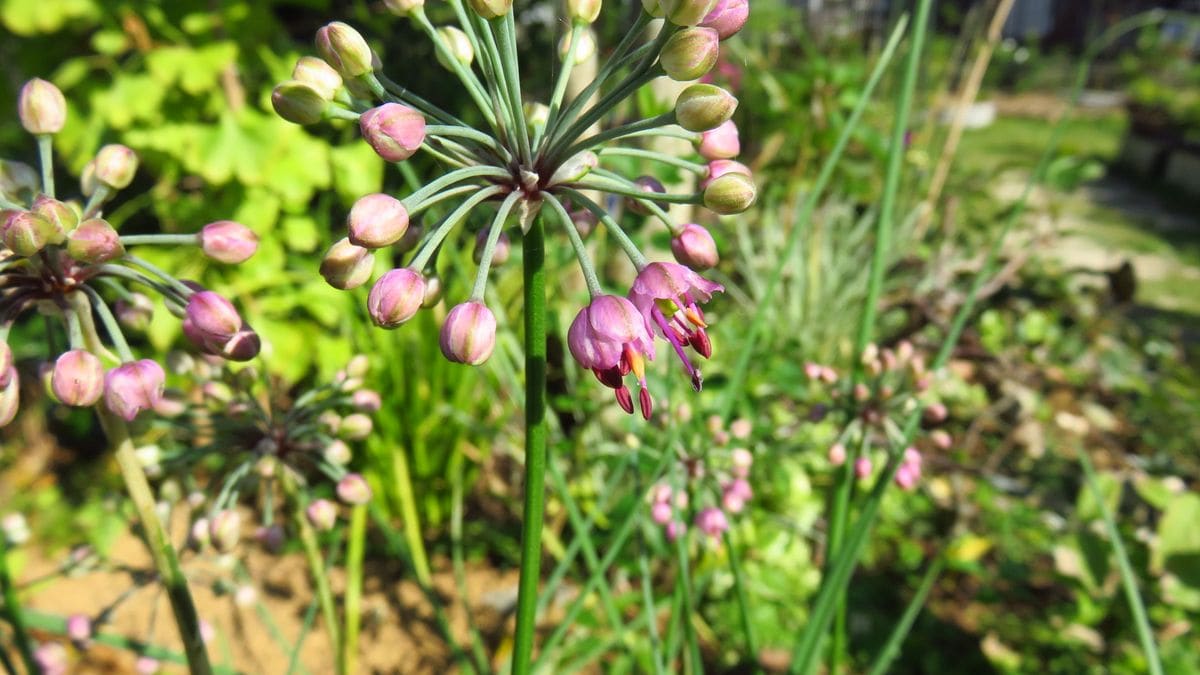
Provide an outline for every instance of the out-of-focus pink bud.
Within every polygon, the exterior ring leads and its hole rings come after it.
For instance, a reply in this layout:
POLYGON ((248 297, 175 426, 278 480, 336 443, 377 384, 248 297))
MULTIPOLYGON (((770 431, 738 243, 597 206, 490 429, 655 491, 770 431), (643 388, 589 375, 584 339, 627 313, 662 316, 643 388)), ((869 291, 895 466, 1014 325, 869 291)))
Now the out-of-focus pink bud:
POLYGON ((389 246, 400 240, 408 229, 409 219, 407 210, 402 202, 389 195, 381 193, 373 193, 359 198, 352 207, 347 218, 348 239, 355 245, 373 249, 389 246))
POLYGON ((382 400, 380 394, 374 390, 364 389, 359 389, 352 394, 352 404, 356 409, 366 413, 376 412, 382 408, 382 400))
POLYGON ((70 234, 67 243, 67 251, 71 258, 85 264, 100 264, 121 257, 126 252, 117 232, 107 221, 99 218, 92 218, 82 222, 70 234))
POLYGON ((132 181, 138 166, 138 158, 132 149, 120 144, 112 144, 101 147, 95 158, 94 171, 95 179, 100 183, 112 189, 119 190, 128 186, 132 181))
POLYGON ((215 514, 210 523, 210 535, 213 546, 219 553, 228 553, 234 550, 239 542, 241 534, 241 516, 234 509, 228 509, 215 514))
POLYGON ((121 326, 134 332, 144 332, 148 327, 153 317, 154 307, 153 300, 141 293, 134 292, 129 299, 121 298, 114 303, 114 313, 121 326))
POLYGON ((372 493, 371 489, 366 481, 360 474, 354 473, 350 473, 343 477, 338 483, 336 487, 336 491, 339 499, 344 502, 351 505, 361 505, 366 503, 371 499, 372 493))
POLYGON ((346 237, 333 244, 322 260, 319 271, 323 278, 332 286, 341 290, 347 290, 363 285, 370 277, 374 262, 371 250, 352 244, 346 237))
POLYGON ((156 675, 160 669, 160 662, 156 659, 152 657, 143 655, 138 657, 135 663, 135 671, 137 675, 156 675))
POLYGON ((811 380, 817 380, 821 378, 822 370, 822 365, 812 362, 807 362, 804 367, 804 371, 807 378, 811 380))
POLYGON ((198 234, 198 241, 205 255, 212 259, 225 264, 236 264, 246 261, 256 253, 260 238, 244 224, 229 220, 222 220, 205 225, 198 234))
POLYGON ((369 436, 373 428, 373 423, 370 417, 361 413, 353 413, 342 418, 338 431, 340 437, 347 440, 362 440, 369 436))
POLYGON ((748 476, 753 463, 753 456, 751 452, 744 448, 736 448, 732 450, 731 459, 734 475, 740 478, 744 478, 748 476))
POLYGON ((715 29, 718 33, 721 40, 727 39, 741 30, 748 19, 749 13, 749 0, 718 0, 711 10, 701 21, 699 25, 715 29))
POLYGON ((420 273, 408 268, 398 268, 385 273, 373 286, 368 297, 368 312, 373 322, 378 326, 385 328, 395 328, 411 319, 422 306, 425 297, 426 281, 420 273))
POLYGON ((349 446, 342 439, 335 439, 326 445, 322 452, 322 456, 324 460, 336 466, 342 466, 348 464, 351 460, 352 456, 352 452, 349 446))
POLYGON ((34 659, 40 669, 42 675, 67 675, 69 662, 68 655, 65 647, 61 644, 56 642, 48 642, 40 645, 34 650, 34 659))
POLYGON ((871 460, 866 457, 861 457, 854 463, 854 470, 857 478, 862 479, 869 477, 873 470, 873 465, 871 460))
POLYGON ((105 401, 110 410, 128 421, 132 421, 140 411, 154 408, 162 397, 165 379, 165 372, 155 361, 144 359, 123 364, 112 369, 105 375, 105 401))
POLYGON ((76 349, 65 352, 57 358, 51 379, 51 387, 56 397, 66 405, 77 406, 92 406, 99 400, 104 390, 104 368, 99 358, 85 350, 76 349))
POLYGON ((316 499, 306 509, 306 517, 314 528, 319 531, 328 531, 333 529, 336 522, 337 512, 336 506, 328 500, 322 499, 316 499))
POLYGON ((670 522, 673 516, 673 510, 671 505, 666 502, 655 502, 651 508, 652 519, 659 525, 664 525, 670 522))
POLYGON ((81 645, 85 645, 91 640, 92 634, 92 624, 91 620, 88 616, 81 614, 72 614, 67 617, 65 625, 67 637, 74 642, 81 645))
POLYGON ((948 416, 948 410, 946 406, 939 402, 929 404, 926 408, 923 415, 926 422, 935 424, 940 423, 946 420, 948 416))
POLYGON ((951 435, 943 430, 939 429, 931 432, 929 437, 934 446, 942 450, 949 450, 953 442, 951 435))
POLYGON ((747 177, 752 177, 752 172, 749 167, 737 161, 728 159, 717 159, 709 162, 707 166, 707 172, 704 179, 700 181, 700 189, 705 189, 717 179, 728 174, 740 174, 747 177))
POLYGON ((715 128, 702 133, 697 148, 700 155, 710 161, 736 158, 740 152, 740 140, 737 126, 732 120, 728 120, 715 128))
POLYGON ((5 387, 9 384, 12 374, 10 371, 14 364, 14 356, 10 346, 5 340, 0 340, 0 388, 5 387))
POLYGON ((398 103, 390 102, 364 112, 360 117, 359 122, 362 135, 380 157, 390 162, 399 162, 408 159, 419 149, 424 141, 426 122, 424 117, 419 111, 398 103))
MULTIPOLYGON (((509 259, 511 252, 511 241, 507 233, 500 232, 496 245, 493 251, 493 257, 491 261, 491 266, 496 267, 504 264, 509 259)), ((480 263, 485 249, 487 240, 490 234, 489 229, 481 229, 477 235, 475 246, 473 253, 473 258, 476 263, 480 263)))
POLYGON ((828 366, 823 366, 821 372, 821 379, 828 384, 835 384, 838 380, 838 375, 836 370, 828 366))
POLYGON ((194 548, 198 550, 202 550, 209 546, 211 542, 210 527, 209 519, 201 517, 195 520, 192 524, 189 533, 189 544, 194 548))
POLYGON ((701 510, 697 515, 695 519, 695 525, 702 533, 711 538, 715 538, 721 536, 729 527, 727 516, 721 509, 714 507, 708 507, 701 510))
POLYGON ((680 232, 671 239, 670 245, 674 256, 677 261, 697 271, 702 271, 716 266, 720 260, 715 241, 707 229, 700 225, 692 223, 684 225, 680 232))
POLYGON ((666 537, 669 542, 673 542, 683 535, 686 530, 686 524, 679 520, 675 520, 666 524, 664 531, 666 537))
MULTIPOLYGON (((664 194, 666 190, 665 186, 656 177, 645 175, 637 178, 633 181, 637 188, 648 194, 664 194)), ((650 209, 639 200, 628 196, 625 200, 627 208, 632 212, 641 215, 648 215, 651 213, 650 209)))
POLYGON ((440 347, 445 357, 452 362, 474 365, 480 365, 488 359, 494 350, 497 324, 493 314, 482 302, 470 301, 456 306, 450 311, 441 329, 440 336, 440 347))
POLYGON ((25 130, 34 135, 57 134, 64 127, 66 115, 66 105, 64 95, 54 84, 39 78, 35 78, 25 83, 20 91, 18 105, 18 115, 21 123, 25 130))
POLYGON ((742 478, 738 478, 724 486, 722 494, 722 503, 725 509, 731 513, 739 513, 744 510, 746 504, 753 496, 753 492, 749 482, 742 478))
POLYGON ((867 401, 871 397, 871 392, 868 386, 863 383, 859 383, 853 386, 853 395, 856 401, 861 402, 867 401))
POLYGON ((842 443, 835 443, 828 449, 828 459, 833 466, 841 466, 847 460, 847 451, 845 447, 842 443))

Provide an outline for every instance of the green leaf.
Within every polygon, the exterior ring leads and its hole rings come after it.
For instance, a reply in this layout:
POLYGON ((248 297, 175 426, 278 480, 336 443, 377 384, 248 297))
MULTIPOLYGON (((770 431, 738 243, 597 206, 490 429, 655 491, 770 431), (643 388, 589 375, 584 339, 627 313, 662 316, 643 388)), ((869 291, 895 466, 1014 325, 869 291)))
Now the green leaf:
MULTIPOLYGON (((1111 473, 1098 473, 1097 478, 1099 490, 1104 497, 1103 501, 1111 513, 1116 514, 1122 488, 1122 481, 1115 475, 1111 473)), ((1077 516, 1085 522, 1101 518, 1102 516, 1092 490, 1088 489, 1085 484, 1079 493, 1076 510, 1077 516)))
POLYGON ((285 245, 289 250, 305 253, 312 253, 320 243, 320 236, 316 220, 310 216, 303 216, 287 216, 282 219, 281 228, 285 245))
POLYGON ((1 0, 0 5, 0 21, 13 33, 20 36, 27 36, 52 33, 60 29, 69 22, 90 25, 100 17, 100 6, 91 0, 1 0))
POLYGON ((347 145, 330 149, 330 159, 332 164, 334 189, 342 203, 348 206, 363 195, 380 191, 382 187, 384 162, 367 143, 357 141, 347 145))
POLYGON ((1172 559, 1181 560, 1200 557, 1200 527, 1196 527, 1200 520, 1200 495, 1193 493, 1185 493, 1173 497, 1166 507, 1159 525, 1157 546, 1153 549, 1151 561, 1152 569, 1160 572, 1166 568, 1176 566, 1170 564, 1172 559))

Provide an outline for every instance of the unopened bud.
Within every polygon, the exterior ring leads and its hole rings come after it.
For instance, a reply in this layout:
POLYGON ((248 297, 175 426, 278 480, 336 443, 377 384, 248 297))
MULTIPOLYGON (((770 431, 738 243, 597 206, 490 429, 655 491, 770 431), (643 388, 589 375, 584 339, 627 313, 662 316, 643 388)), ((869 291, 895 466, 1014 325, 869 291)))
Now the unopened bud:
POLYGON ((486 19, 494 19, 505 15, 512 10, 512 0, 469 0, 469 5, 477 14, 486 19))
POLYGON ((148 327, 153 317, 154 307, 153 300, 141 293, 133 292, 128 299, 120 298, 114 304, 114 312, 118 321, 122 327, 135 332, 144 332, 148 327))
POLYGON ((222 220, 205 225, 198 234, 198 242, 205 255, 212 259, 225 264, 238 264, 247 260, 254 255, 257 250, 259 241, 258 235, 241 223, 229 220, 222 220))
POLYGON ((79 213, 69 205, 45 195, 39 195, 34 201, 30 210, 43 216, 53 224, 53 231, 48 241, 49 244, 60 244, 64 242, 68 233, 72 231, 79 223, 79 213))
POLYGON ((359 125, 364 138, 380 157, 390 162, 399 162, 408 159, 419 149, 424 141, 426 122, 424 116, 413 108, 397 103, 389 102, 367 111, 360 116, 359 125))
POLYGON ((373 249, 389 246, 401 239, 407 230, 409 221, 407 209, 401 201, 383 193, 374 193, 359 198, 352 207, 347 217, 348 239, 355 245, 373 249))
POLYGON ((670 245, 674 256, 677 261, 695 270, 700 271, 715 267, 719 261, 719 256, 715 242, 708 230, 700 225, 696 224, 687 224, 671 240, 670 245))
POLYGON ((679 30, 670 37, 664 45, 660 57, 660 63, 668 76, 677 81, 688 81, 697 79, 708 73, 716 63, 719 51, 719 37, 717 31, 711 28, 693 27, 679 30))
POLYGON ((721 40, 727 39, 741 30, 747 21, 749 14, 749 0, 717 0, 710 12, 702 20, 699 25, 715 29, 718 33, 721 40))
POLYGON ((840 466, 845 463, 847 456, 847 451, 845 447, 842 443, 835 443, 828 449, 828 459, 833 466, 840 466))
POLYGON ((660 0, 642 0, 642 4, 646 12, 655 17, 664 17, 664 11, 660 3, 660 0))
POLYGON ((6 426, 14 419, 19 407, 19 394, 20 386, 18 373, 15 367, 10 365, 0 377, 6 382, 0 389, 0 427, 6 426))
POLYGON ((720 536, 728 529, 729 525, 727 517, 723 510, 713 507, 708 507, 700 511, 695 518, 695 525, 702 533, 711 538, 715 538, 720 536))
POLYGON ((336 506, 328 500, 322 499, 318 499, 309 504, 305 511, 306 517, 314 528, 319 531, 327 531, 332 530, 336 522, 337 514, 336 506))
POLYGON ((138 158, 132 149, 120 144, 111 144, 102 147, 98 152, 95 158, 95 177, 98 182, 112 189, 119 190, 128 186, 132 181, 138 166, 138 158))
POLYGON ((427 309, 435 307, 441 301, 443 288, 441 278, 437 276, 430 276, 426 278, 425 292, 421 307, 427 309))
POLYGON ((592 151, 583 151, 569 158, 558 167, 552 175, 549 181, 549 185, 555 185, 579 181, 599 165, 599 157, 592 151))
POLYGON ((728 120, 715 128, 704 132, 703 132, 697 147, 699 154, 708 160, 732 159, 740 153, 740 142, 738 128, 732 120, 728 120))
POLYGON ((739 173, 729 173, 714 180, 704 189, 703 200, 706 207, 718 214, 723 215, 737 214, 743 212, 753 204, 756 198, 757 192, 755 184, 751 178, 739 173))
POLYGON ((235 549, 240 539, 241 531, 241 517, 236 510, 228 509, 220 512, 213 517, 210 523, 210 535, 213 546, 219 553, 229 553, 235 549))
POLYGON ((597 19, 602 6, 602 0, 566 0, 566 9, 568 17, 572 22, 579 21, 591 24, 597 19))
POLYGON ((5 211, 0 225, 3 229, 2 236, 4 244, 14 253, 19 256, 28 257, 34 256, 48 245, 51 239, 57 237, 58 233, 53 222, 41 215, 31 211, 5 211))
POLYGON ((64 127, 66 115, 66 105, 63 93, 53 84, 38 77, 25 83, 19 94, 18 108, 19 118, 23 127, 30 133, 35 135, 56 134, 64 127))
POLYGON ((333 244, 322 260, 319 270, 322 277, 333 287, 343 290, 348 290, 365 284, 370 277, 374 262, 373 256, 368 249, 352 244, 347 237, 333 244))
POLYGON ((870 476, 873 470, 873 463, 868 457, 861 457, 854 463, 854 472, 857 478, 864 479, 870 476))
POLYGON ((384 0, 384 4, 389 11, 398 16, 407 16, 414 10, 424 7, 424 0, 384 0))
POLYGON ((319 58, 311 56, 304 56, 298 60, 292 72, 292 79, 310 86, 326 101, 332 100, 343 85, 343 80, 339 73, 325 61, 319 58))
POLYGON ((456 306, 449 312, 440 332, 440 347, 445 357, 452 362, 474 365, 482 364, 490 357, 495 347, 496 329, 496 320, 492 312, 480 302, 470 301, 456 306))
MULTIPOLYGON (((665 194, 666 190, 665 186, 656 177, 645 175, 637 178, 632 182, 643 192, 650 194, 665 194)), ((631 197, 626 197, 625 202, 627 208, 632 212, 641 215, 649 215, 651 212, 649 208, 643 204, 641 200, 631 197)))
POLYGON ((104 389, 104 368, 99 358, 86 350, 76 349, 61 354, 56 360, 51 379, 51 388, 58 400, 67 405, 81 407, 94 405, 102 396, 104 389))
POLYGON ((126 252, 117 232, 107 221, 99 218, 92 218, 82 222, 71 233, 67 242, 67 252, 70 257, 84 264, 100 264, 121 257, 126 252))
POLYGON ((374 55, 366 41, 358 31, 343 22, 332 22, 318 30, 316 38, 316 49, 319 55, 346 80, 357 78, 373 71, 374 55))
POLYGON ((344 502, 351 505, 359 505, 367 503, 371 498, 372 492, 365 479, 360 475, 356 473, 350 473, 343 477, 338 483, 336 487, 336 491, 339 499, 344 502))
POLYGON ((398 268, 385 273, 373 286, 368 297, 368 312, 373 322, 378 326, 384 328, 395 328, 412 318, 421 307, 425 299, 426 281, 420 273, 408 268, 398 268))
POLYGON ((65 624, 65 628, 66 636, 72 641, 79 644, 85 644, 89 642, 92 636, 92 622, 88 616, 81 614, 73 614, 67 617, 65 624))
POLYGON ((449 70, 455 70, 453 63, 447 60, 447 57, 452 58, 460 65, 464 67, 470 67, 474 58, 474 52, 468 36, 461 30, 452 26, 444 26, 437 29, 437 33, 446 47, 449 54, 445 55, 439 50, 436 55, 438 62, 449 70))
POLYGON ((689 86, 678 96, 675 106, 676 119, 679 125, 690 131, 702 132, 714 129, 730 119, 738 106, 737 99, 720 87, 708 84, 694 84, 689 86))
POLYGON ((344 417, 341 421, 338 431, 338 435, 344 439, 353 441, 365 439, 372 432, 373 424, 370 417, 361 413, 354 413, 344 417))
MULTIPOLYGON (((511 254, 511 241, 507 233, 501 232, 498 237, 493 253, 491 264, 494 267, 502 265, 508 260, 511 254)), ((476 242, 473 254, 473 258, 476 263, 480 263, 490 234, 489 229, 484 229, 479 231, 476 237, 476 242)))
POLYGON ((105 401, 109 409, 127 421, 131 421, 143 410, 152 409, 162 397, 165 379, 165 373, 155 361, 144 359, 121 365, 110 370, 105 377, 105 401))
POLYGON ((290 80, 277 85, 272 92, 271 99, 272 107, 281 118, 292 123, 305 126, 315 124, 323 119, 329 102, 314 85, 298 80, 290 80))
POLYGON ((668 20, 677 25, 686 26, 695 26, 708 15, 715 4, 715 0, 658 0, 668 20))
POLYGON ((525 117, 530 132, 545 127, 548 122, 550 110, 548 106, 542 103, 534 102, 528 102, 523 105, 525 117))
POLYGON ((352 452, 349 446, 342 439, 335 439, 328 444, 322 451, 322 456, 324 460, 336 466, 342 466, 348 464, 352 458, 352 452))

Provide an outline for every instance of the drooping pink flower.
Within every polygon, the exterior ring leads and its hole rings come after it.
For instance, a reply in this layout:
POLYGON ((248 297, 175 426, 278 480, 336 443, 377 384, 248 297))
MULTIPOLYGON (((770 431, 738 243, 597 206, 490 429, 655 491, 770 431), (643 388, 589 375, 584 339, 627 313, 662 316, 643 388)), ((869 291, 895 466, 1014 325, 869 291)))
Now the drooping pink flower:
POLYGON ((713 351, 706 330, 707 324, 698 303, 708 302, 713 293, 725 290, 721 285, 707 280, 685 266, 674 263, 656 262, 648 265, 640 271, 629 293, 629 299, 645 319, 647 324, 658 329, 660 335, 670 343, 687 371, 693 386, 699 392, 704 378, 683 349, 689 344, 697 353, 707 359, 713 351))
POLYGON ((568 331, 568 346, 575 359, 584 367, 592 370, 601 382, 615 391, 618 402, 626 412, 633 413, 632 397, 623 380, 624 376, 633 371, 639 386, 639 403, 643 416, 649 420, 652 409, 652 401, 645 382, 645 361, 655 358, 654 344, 646 320, 635 304, 623 297, 612 295, 602 295, 595 298, 577 314, 568 331))
POLYGON ((145 359, 123 364, 112 369, 105 375, 105 401, 109 409, 127 421, 131 421, 143 410, 152 409, 162 399, 165 380, 165 373, 159 364, 152 360, 145 359))
POLYGON ((728 529, 729 525, 727 517, 721 509, 714 507, 707 507, 699 512, 696 517, 695 522, 696 527, 707 536, 711 538, 715 538, 720 536, 728 529))
POLYGON ((739 513, 744 509, 745 505, 753 496, 753 492, 749 482, 742 478, 737 478, 723 486, 722 497, 722 503, 726 510, 732 513, 739 513))

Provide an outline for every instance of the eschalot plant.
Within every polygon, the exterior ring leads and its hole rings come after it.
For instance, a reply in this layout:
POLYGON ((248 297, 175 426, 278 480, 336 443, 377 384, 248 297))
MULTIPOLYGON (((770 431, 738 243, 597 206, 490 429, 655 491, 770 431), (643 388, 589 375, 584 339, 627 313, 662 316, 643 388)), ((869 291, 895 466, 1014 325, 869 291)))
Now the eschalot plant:
POLYGON ((41 174, 22 162, 0 161, 0 427, 12 421, 18 409, 20 380, 8 338, 18 321, 41 327, 42 322, 26 322, 36 313, 47 319, 40 343, 49 347, 51 394, 64 405, 94 408, 115 454, 143 527, 156 567, 167 589, 193 672, 209 672, 193 604, 173 549, 156 512, 146 477, 133 449, 126 423, 162 404, 165 372, 157 362, 136 356, 125 337, 122 325, 137 327, 147 322, 154 303, 144 293, 157 295, 169 311, 182 319, 183 332, 201 352, 241 362, 257 355, 261 341, 228 300, 191 282, 182 281, 129 251, 137 245, 196 245, 210 258, 228 265, 246 260, 257 250, 257 237, 246 227, 228 220, 210 224, 194 235, 121 235, 104 217, 104 205, 119 191, 131 185, 139 162, 133 149, 117 144, 103 146, 82 171, 80 200, 59 200, 54 181, 52 139, 66 124, 66 99, 50 81, 34 79, 22 86, 17 110, 22 126, 37 139, 41 174))
POLYGON ((625 382, 632 373, 639 412, 648 419, 654 409, 644 363, 656 357, 655 336, 667 342, 698 391, 704 381, 692 354, 707 358, 712 352, 701 305, 722 288, 689 268, 714 265, 718 256, 711 236, 701 225, 675 223, 662 205, 699 203, 719 214, 737 214, 753 204, 757 192, 748 168, 728 161, 739 151, 736 129, 730 121, 738 101, 719 86, 695 83, 684 88, 670 112, 643 120, 615 120, 602 130, 594 131, 643 85, 662 75, 683 81, 702 77, 715 62, 720 40, 735 34, 747 20, 746 0, 643 0, 644 10, 594 78, 570 101, 566 88, 578 58, 596 45, 590 26, 601 10, 600 0, 568 0, 564 10, 569 31, 562 40, 561 64, 546 104, 524 100, 511 0, 449 0, 459 25, 436 27, 425 14, 423 0, 386 0, 390 11, 409 18, 432 42, 440 64, 454 73, 473 101, 482 124, 477 128, 385 76, 383 61, 354 28, 337 21, 318 30, 315 47, 321 58, 304 57, 297 63, 292 79, 277 86, 271 100, 282 117, 303 125, 334 118, 357 122, 364 138, 382 158, 396 163, 424 151, 447 165, 446 172, 400 200, 387 195, 365 195, 349 212, 347 237, 335 243, 323 259, 320 272, 335 288, 350 289, 370 282, 376 252, 389 248, 405 263, 375 281, 367 305, 374 323, 394 329, 440 297, 434 261, 454 230, 486 204, 496 208, 477 255, 479 266, 470 297, 450 310, 441 330, 441 351, 452 361, 477 365, 487 360, 495 345, 496 318, 483 302, 487 279, 509 222, 521 226, 525 277, 526 417, 526 512, 513 671, 526 672, 529 666, 538 574, 545 459, 545 290, 543 220, 558 221, 575 253, 592 299, 577 315, 568 332, 568 346, 577 361, 611 389, 623 410, 635 412, 634 395, 625 382), (608 294, 602 288, 578 231, 600 222, 639 271, 627 295, 608 294), (668 227, 677 262, 651 262, 593 193, 614 195, 668 227), (651 176, 630 178, 604 166, 618 156, 637 157, 692 171, 704 180, 696 192, 669 193, 651 176), (636 147, 640 141, 655 134, 693 140, 704 163, 636 147), (449 214, 422 232, 412 223, 424 210, 453 199, 461 200, 449 214), (638 43, 656 17, 664 17, 653 37, 638 43))

